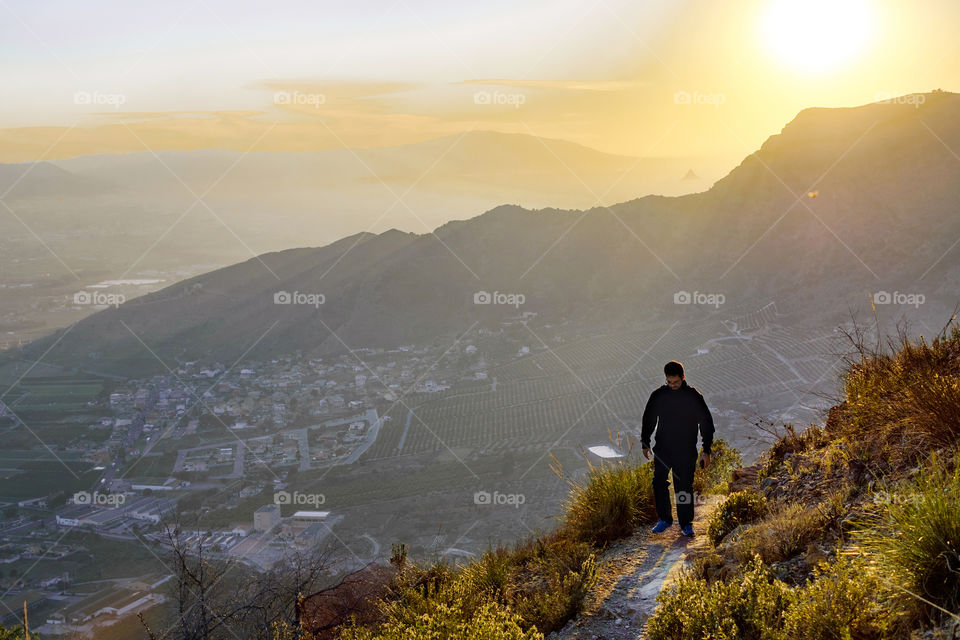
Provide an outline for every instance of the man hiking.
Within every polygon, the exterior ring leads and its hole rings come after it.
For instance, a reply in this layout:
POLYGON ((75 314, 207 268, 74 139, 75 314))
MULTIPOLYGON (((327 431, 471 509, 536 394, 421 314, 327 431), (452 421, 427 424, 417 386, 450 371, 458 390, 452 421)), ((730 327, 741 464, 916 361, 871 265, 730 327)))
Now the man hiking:
POLYGON ((693 481, 697 458, 697 432, 699 427, 703 450, 702 459, 703 466, 709 465, 714 431, 713 419, 701 393, 685 381, 683 364, 673 360, 664 366, 666 383, 651 392, 642 417, 641 442, 643 455, 649 460, 651 451, 650 440, 656 427, 656 444, 652 450, 654 457, 653 487, 656 509, 659 520, 651 531, 661 533, 673 524, 672 509, 669 499, 667 474, 672 471, 678 523, 684 536, 694 536, 692 522, 694 518, 693 481))

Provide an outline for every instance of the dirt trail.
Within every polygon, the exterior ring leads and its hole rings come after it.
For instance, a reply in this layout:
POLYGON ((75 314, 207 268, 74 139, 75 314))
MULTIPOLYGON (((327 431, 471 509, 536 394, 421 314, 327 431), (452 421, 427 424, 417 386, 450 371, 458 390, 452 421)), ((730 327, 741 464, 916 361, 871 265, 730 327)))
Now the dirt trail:
POLYGON ((645 637, 643 631, 647 620, 657 606, 656 595, 668 585, 693 551, 709 545, 705 530, 710 516, 722 497, 715 496, 696 506, 694 524, 695 536, 691 538, 680 535, 679 527, 675 524, 663 534, 652 534, 648 525, 632 536, 612 545, 601 557, 598 583, 587 597, 584 611, 561 630, 547 636, 551 640, 637 640, 645 637))

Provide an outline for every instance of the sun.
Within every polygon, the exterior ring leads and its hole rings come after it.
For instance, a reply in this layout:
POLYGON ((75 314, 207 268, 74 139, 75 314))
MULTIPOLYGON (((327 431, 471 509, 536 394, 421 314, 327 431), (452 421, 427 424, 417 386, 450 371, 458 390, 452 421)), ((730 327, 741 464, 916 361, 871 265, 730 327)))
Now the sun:
POLYGON ((838 69, 848 65, 865 49, 873 31, 875 16, 871 4, 866 0, 770 0, 762 16, 762 34, 769 50, 784 63, 798 71, 819 73, 838 69))

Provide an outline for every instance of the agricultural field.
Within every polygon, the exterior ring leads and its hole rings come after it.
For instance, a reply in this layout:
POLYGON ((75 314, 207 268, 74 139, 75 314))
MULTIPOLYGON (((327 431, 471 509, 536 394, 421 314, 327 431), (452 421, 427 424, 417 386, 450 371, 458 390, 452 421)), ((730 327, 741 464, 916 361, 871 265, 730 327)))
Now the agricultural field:
POLYGON ((14 502, 28 498, 64 492, 68 495, 80 490, 90 488, 100 475, 91 463, 77 460, 58 460, 50 456, 46 457, 28 458, 3 453, 0 459, 0 500, 14 502))
POLYGON ((60 415, 81 412, 85 412, 88 408, 87 403, 96 399, 104 389, 104 382, 101 378, 86 376, 55 376, 45 377, 26 377, 19 381, 11 388, 5 389, 4 400, 5 404, 16 413, 34 415, 46 413, 60 415))
POLYGON ((55 377, 24 377, 8 389, 3 402, 15 416, 0 417, 0 438, 4 444, 0 457, 0 499, 12 501, 63 491, 69 493, 88 487, 97 479, 98 472, 93 470, 94 464, 80 459, 80 454, 65 449, 72 443, 102 441, 109 435, 105 431, 87 429, 88 425, 99 417, 102 411, 90 406, 104 391, 104 381, 98 378, 65 376, 55 377))
POLYGON ((811 389, 830 388, 837 364, 838 337, 833 333, 810 337, 810 332, 780 323, 774 309, 768 309, 731 319, 652 327, 567 343, 551 344, 530 333, 530 354, 489 370, 487 385, 465 392, 456 388, 436 393, 414 393, 390 407, 378 440, 363 459, 374 460, 464 447, 478 454, 535 451, 559 444, 594 438, 610 431, 636 432, 650 391, 662 384, 662 363, 674 358, 685 362, 688 382, 703 393, 714 414, 718 429, 735 430, 746 426, 717 414, 757 407, 772 397, 785 398, 800 418, 816 419, 807 394, 811 389))

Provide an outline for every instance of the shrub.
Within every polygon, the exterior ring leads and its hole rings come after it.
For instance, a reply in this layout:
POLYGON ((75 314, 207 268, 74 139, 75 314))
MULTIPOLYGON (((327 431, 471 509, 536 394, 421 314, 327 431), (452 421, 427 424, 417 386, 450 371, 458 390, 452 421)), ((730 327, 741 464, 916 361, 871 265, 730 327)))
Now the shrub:
POLYGON ((356 621, 350 628, 350 635, 341 636, 353 640, 388 640, 421 637, 533 638, 560 628, 581 609, 585 596, 596 581, 595 549, 587 543, 570 539, 557 531, 546 537, 536 536, 512 549, 500 547, 488 550, 478 559, 459 569, 441 562, 425 569, 405 562, 392 587, 392 593, 379 603, 381 622, 365 630, 356 621), (524 635, 514 635, 518 628, 524 635))
POLYGON ((860 564, 842 556, 837 562, 824 568, 818 567, 814 570, 814 578, 808 581, 806 587, 796 591, 796 599, 785 614, 784 637, 790 640, 834 640, 838 638, 856 638, 860 640, 869 640, 889 637, 886 625, 887 615, 879 596, 880 591, 878 582, 868 574, 860 564))
MULTIPOLYGON (((872 526, 865 527, 855 533, 856 542, 874 561, 879 574, 894 591, 894 597, 901 601, 905 598, 913 605, 909 608, 918 615, 938 614, 944 609, 951 612, 960 611, 960 465, 955 465, 952 471, 947 469, 941 456, 933 453, 928 464, 914 479, 895 490, 869 521, 872 526)), ((952 460, 957 461, 960 451, 954 450, 952 460)))
POLYGON ((572 491, 566 505, 565 529, 572 538, 601 546, 613 540, 629 535, 637 525, 655 520, 655 506, 652 489, 653 465, 649 462, 638 466, 624 462, 614 463, 605 462, 598 465, 591 464, 585 482, 572 482, 572 491))
POLYGON ((541 632, 548 633, 558 630, 581 610, 584 599, 596 582, 597 566, 592 553, 578 564, 568 564, 571 559, 565 559, 559 554, 554 554, 536 564, 526 583, 518 584, 509 599, 512 607, 523 622, 524 627, 532 625, 541 632))
POLYGON ((763 516, 767 509, 766 499, 761 495, 749 490, 744 490, 729 495, 715 510, 708 525, 708 535, 712 543, 716 545, 728 534, 740 525, 753 523, 763 516))
POLYGON ((850 363, 843 375, 846 401, 835 422, 835 429, 853 441, 868 433, 872 440, 884 440, 897 444, 900 449, 909 444, 907 453, 926 450, 930 444, 953 445, 960 439, 960 327, 954 325, 949 335, 937 336, 929 345, 921 335, 919 342, 911 342, 905 330, 900 329, 896 341, 889 341, 892 354, 865 347, 862 342, 855 342, 861 359, 850 363))
MULTIPOLYGON (((18 625, 14 627, 8 628, 0 626, 0 640, 21 640, 26 637, 26 633, 22 625, 18 625)), ((39 636, 32 632, 30 634, 30 638, 34 640, 40 640, 39 636)))
POLYGON ((802 431, 798 432, 792 424, 788 423, 781 428, 770 425, 766 426, 758 425, 761 429, 774 437, 774 441, 764 454, 757 478, 769 477, 783 461, 788 454, 794 454, 813 449, 823 447, 830 439, 822 427, 812 424, 802 431))
POLYGON ((432 637, 457 639, 486 638, 493 640, 525 640, 542 639, 542 634, 525 624, 518 614, 497 599, 490 597, 489 585, 478 579, 478 576, 498 575, 504 555, 493 551, 473 564, 474 571, 458 571, 444 563, 438 563, 424 570, 408 564, 398 577, 394 589, 394 596, 379 602, 383 621, 368 628, 355 624, 342 629, 339 637, 345 640, 409 640, 432 637))
POLYGON ((808 548, 809 543, 822 536, 828 516, 819 506, 807 506, 797 503, 792 503, 775 511, 768 511, 767 515, 748 529, 732 543, 732 554, 740 562, 747 562, 755 555, 759 555, 764 562, 770 564, 791 558, 808 548))
POLYGON ((507 608, 492 601, 486 602, 471 610, 459 593, 452 597, 434 600, 428 610, 413 616, 390 617, 379 629, 352 628, 344 629, 339 637, 343 640, 419 640, 423 638, 441 638, 453 640, 542 640, 543 635, 535 629, 523 630, 518 617, 507 608))
POLYGON ((954 445, 960 438, 960 374, 954 371, 943 374, 936 372, 922 384, 911 385, 905 389, 906 398, 914 413, 917 426, 921 432, 927 436, 931 442, 942 445, 954 445))
POLYGON ((711 583, 682 572, 676 583, 657 598, 660 604, 647 626, 649 640, 698 640, 702 638, 721 640, 831 640, 838 639, 877 640, 890 637, 890 620, 877 580, 867 575, 861 561, 842 558, 830 566, 821 565, 803 587, 793 589, 773 577, 757 555, 744 565, 744 573, 727 582, 718 580, 711 583))
POLYGON ((743 463, 739 451, 732 447, 724 440, 718 439, 713 442, 711 449, 711 464, 703 469, 697 467, 694 477, 694 492, 698 494, 707 494, 726 493, 730 476, 733 470, 741 467, 743 463))
POLYGON ((502 602, 504 593, 508 586, 511 572, 514 566, 514 559, 507 549, 499 547, 495 549, 489 550, 478 559, 468 565, 462 570, 464 578, 470 587, 471 591, 482 594, 492 599, 502 602))
POLYGON ((683 571, 673 586, 657 595, 659 605, 648 622, 647 633, 648 640, 700 640, 704 638, 715 640, 778 640, 783 616, 794 597, 790 588, 780 581, 773 579, 759 557, 755 556, 746 566, 741 578, 730 582, 716 581, 710 584, 683 571))
POLYGON ((560 628, 581 609, 584 598, 596 580, 596 565, 594 551, 589 544, 568 539, 556 534, 547 538, 537 537, 511 552, 503 548, 488 551, 482 557, 463 568, 462 576, 466 590, 480 601, 491 600, 508 606, 519 615, 524 627, 536 626, 539 631, 546 633, 560 628))

